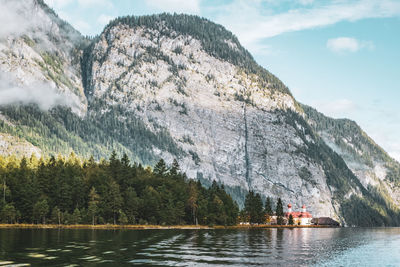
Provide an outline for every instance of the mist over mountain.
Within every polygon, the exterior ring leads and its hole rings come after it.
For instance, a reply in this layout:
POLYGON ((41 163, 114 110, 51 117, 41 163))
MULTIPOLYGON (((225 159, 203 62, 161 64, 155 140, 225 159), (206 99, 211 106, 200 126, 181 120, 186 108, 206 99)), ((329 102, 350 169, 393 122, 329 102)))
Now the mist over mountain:
POLYGON ((41 0, 19 1, 1 0, 6 20, 14 21, 0 31, 0 153, 30 155, 33 151, 44 156, 74 152, 80 156, 107 157, 114 150, 119 154, 125 153, 136 162, 152 166, 162 157, 169 163, 175 158, 189 177, 208 185, 214 180, 224 185, 227 191, 242 205, 246 191, 252 190, 274 198, 281 197, 285 203, 292 203, 295 209, 305 204, 314 216, 331 216, 348 225, 396 225, 400 224, 399 207, 400 196, 399 191, 400 165, 375 143, 353 122, 346 120, 335 120, 324 116, 314 109, 298 103, 289 90, 278 78, 257 64, 233 34, 220 25, 196 16, 164 14, 138 17, 132 16, 118 18, 110 22, 98 36, 92 39, 84 38, 67 23, 63 21, 41 0), (20 23, 21 27, 15 27, 14 22, 20 23))

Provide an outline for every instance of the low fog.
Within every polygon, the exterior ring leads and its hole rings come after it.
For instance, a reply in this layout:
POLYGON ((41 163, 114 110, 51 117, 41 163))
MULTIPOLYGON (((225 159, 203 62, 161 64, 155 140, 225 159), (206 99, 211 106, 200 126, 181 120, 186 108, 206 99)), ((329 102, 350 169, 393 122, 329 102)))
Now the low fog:
MULTIPOLYGON (((35 45, 34 49, 39 53, 42 51, 51 52, 55 50, 62 55, 68 55, 67 51, 73 48, 73 44, 68 41, 68 39, 73 41, 80 37, 79 33, 67 27, 61 31, 57 24, 59 19, 48 13, 43 11, 36 0, 0 0, 0 42, 5 44, 4 49, 8 49, 7 45, 9 41, 20 37, 24 35, 28 36, 35 41, 35 45)), ((0 105, 17 104, 36 104, 43 110, 47 110, 55 106, 60 105, 68 106, 79 111, 79 106, 77 96, 61 93, 52 82, 33 82, 26 86, 22 79, 17 79, 14 72, 1 71, 0 67, 0 105)))
POLYGON ((7 0, 0 0, 0 26, 0 38, 5 38, 11 35, 21 35, 28 31, 36 25, 36 20, 32 20, 32 15, 31 20, 27 20, 26 18, 28 14, 26 13, 35 8, 32 0, 23 1, 7 0))
POLYGON ((29 86, 22 85, 17 83, 15 79, 8 74, 2 73, 0 71, 0 105, 17 104, 37 104, 41 110, 47 110, 58 105, 68 106, 72 108, 76 107, 76 105, 71 98, 65 94, 60 93, 48 83, 40 82, 36 82, 29 86))

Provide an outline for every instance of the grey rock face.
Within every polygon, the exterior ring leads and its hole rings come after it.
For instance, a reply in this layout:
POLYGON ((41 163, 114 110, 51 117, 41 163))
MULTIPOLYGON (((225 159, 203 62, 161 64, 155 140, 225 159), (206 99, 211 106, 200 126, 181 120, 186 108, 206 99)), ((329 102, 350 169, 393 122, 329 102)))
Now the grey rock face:
MULTIPOLYGON (((133 28, 123 25, 118 25, 100 37, 93 50, 93 59, 90 94, 93 100, 100 98, 106 101, 102 112, 107 112, 108 105, 120 105, 133 116, 140 117, 153 132, 160 128, 167 129, 175 141, 184 152, 184 155, 174 155, 153 146, 153 153, 170 161, 177 156, 183 170, 192 178, 198 177, 209 180, 216 180, 228 186, 257 191, 266 196, 282 197, 284 202, 293 204, 295 208, 300 208, 304 203, 317 216, 338 216, 331 202, 332 196, 322 167, 318 164, 310 161, 302 154, 295 154, 296 150, 306 145, 298 135, 296 129, 286 123, 284 115, 280 115, 276 112, 290 110, 301 113, 292 97, 287 94, 273 92, 258 85, 258 77, 245 74, 239 67, 211 56, 204 51, 199 40, 172 32, 171 37, 164 36, 159 32, 141 27, 133 28), (301 177, 301 171, 306 172, 307 177, 301 177), (179 53, 174 52, 177 47, 181 48, 179 53)), ((305 136, 313 142, 313 136, 305 136)))

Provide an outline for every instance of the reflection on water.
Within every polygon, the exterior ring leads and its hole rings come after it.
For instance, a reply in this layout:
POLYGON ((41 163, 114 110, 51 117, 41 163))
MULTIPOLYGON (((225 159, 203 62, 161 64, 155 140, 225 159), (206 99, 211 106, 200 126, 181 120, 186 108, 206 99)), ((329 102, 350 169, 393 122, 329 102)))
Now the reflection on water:
POLYGON ((363 229, 359 228, 339 229, 264 229, 242 230, 69 230, 39 229, 0 229, 0 266, 8 265, 19 266, 37 265, 44 266, 96 266, 100 265, 113 266, 129 265, 194 266, 222 265, 251 266, 281 265, 294 266, 355 266, 359 265, 370 266, 397 266, 400 261, 400 229, 395 228, 383 229, 363 229))

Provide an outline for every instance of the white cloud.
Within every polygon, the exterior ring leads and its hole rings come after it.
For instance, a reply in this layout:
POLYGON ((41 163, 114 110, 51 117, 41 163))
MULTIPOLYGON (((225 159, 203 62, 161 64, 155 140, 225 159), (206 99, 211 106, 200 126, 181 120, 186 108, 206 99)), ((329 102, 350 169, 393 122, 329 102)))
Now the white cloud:
POLYGON ((355 103, 348 99, 339 99, 341 100, 334 101, 330 103, 330 107, 329 108, 334 112, 348 112, 355 109, 356 107, 355 103))
POLYGON ((335 52, 344 52, 348 51, 350 52, 354 52, 358 51, 361 47, 360 43, 357 39, 353 38, 345 37, 338 37, 340 38, 330 39, 327 42, 327 48, 335 52))
POLYGON ((48 84, 43 82, 38 82, 31 84, 28 86, 18 84, 14 78, 10 73, 6 73, 0 72, 0 105, 15 104, 37 104, 41 109, 46 110, 58 105, 63 105, 72 107, 76 107, 76 105, 71 98, 57 91, 57 89, 52 87, 48 84))
POLYGON ((91 26, 89 23, 83 20, 78 20, 76 21, 72 21, 70 22, 74 28, 78 29, 81 33, 85 33, 90 32, 91 26))
POLYGON ((399 143, 397 134, 393 134, 393 139, 390 141, 386 143, 385 141, 384 146, 388 148, 388 154, 399 162, 400 162, 400 141, 399 143))
POLYGON ((320 111, 326 115, 331 117, 338 118, 345 118, 350 117, 348 116, 356 111, 357 111, 358 107, 354 102, 348 99, 337 99, 339 100, 335 100, 327 102, 325 102, 327 101, 314 103, 312 106, 314 106, 320 111))
POLYGON ((73 2, 75 0, 45 0, 46 4, 52 8, 58 8, 56 9, 63 8, 66 6, 67 6, 73 2))
POLYGON ((277 49, 272 49, 272 47, 270 45, 259 42, 255 43, 252 43, 245 47, 247 48, 250 52, 259 55, 266 56, 275 55, 275 56, 279 54, 279 51, 275 50, 277 49))
POLYGON ((396 161, 400 162, 400 149, 397 151, 390 151, 388 152, 390 156, 394 158, 396 161))
POLYGON ((309 5, 313 3, 315 1, 313 0, 299 0, 299 3, 302 5, 309 5))
POLYGON ((158 9, 161 11, 168 12, 185 13, 189 13, 196 14, 200 13, 200 0, 146 0, 146 4, 151 7, 158 9))
POLYGON ((112 2, 108 0, 77 0, 79 6, 83 8, 92 8, 102 6, 100 7, 112 8, 113 6, 112 2))
POLYGON ((365 129, 368 135, 379 145, 393 158, 400 162, 400 144, 397 133, 396 128, 397 127, 392 127, 388 128, 387 125, 383 125, 379 127, 376 126, 378 125, 366 125, 366 129, 365 129))
POLYGON ((257 42, 263 39, 279 35, 284 33, 309 29, 331 25, 343 21, 355 21, 367 18, 376 18, 391 17, 400 15, 400 1, 392 0, 368 0, 346 1, 334 1, 324 4, 316 1, 314 5, 290 10, 280 13, 271 13, 272 11, 265 10, 260 1, 253 1, 235 0, 233 3, 219 8, 219 15, 217 15, 217 21, 226 26, 236 34, 237 34, 242 43, 246 45, 257 42))
POLYGON ((80 19, 75 19, 75 17, 72 17, 70 13, 62 11, 59 11, 58 14, 59 17, 67 21, 76 29, 82 34, 85 35, 90 35, 90 33, 92 30, 92 25, 88 22, 84 20, 80 19))
POLYGON ((33 9, 33 2, 29 1, 24 3, 17 1, 10 1, 0 0, 1 7, 0 10, 0 38, 9 37, 7 36, 13 35, 17 36, 30 31, 30 29, 34 27, 37 23, 36 19, 31 17, 31 22, 26 19, 27 14, 29 14, 29 9, 33 9))
POLYGON ((360 41, 354 38, 348 37, 339 37, 337 38, 329 39, 326 44, 327 48, 334 52, 338 53, 349 52, 356 52, 363 48, 373 49, 374 47, 373 43, 369 41, 360 41))
POLYGON ((97 18, 97 22, 102 25, 106 25, 107 24, 112 20, 114 19, 114 16, 106 15, 107 14, 102 14, 97 18))

